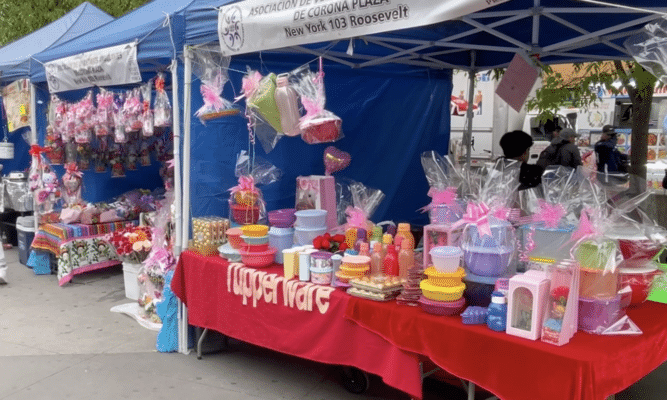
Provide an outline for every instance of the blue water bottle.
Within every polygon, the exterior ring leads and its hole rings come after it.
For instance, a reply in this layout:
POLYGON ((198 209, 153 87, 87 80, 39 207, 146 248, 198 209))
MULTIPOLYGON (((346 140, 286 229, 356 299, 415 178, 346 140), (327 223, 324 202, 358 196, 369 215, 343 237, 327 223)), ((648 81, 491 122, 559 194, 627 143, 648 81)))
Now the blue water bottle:
POLYGON ((495 291, 492 293, 491 304, 488 306, 486 323, 490 329, 501 332, 506 330, 507 310, 506 297, 501 291, 495 291))

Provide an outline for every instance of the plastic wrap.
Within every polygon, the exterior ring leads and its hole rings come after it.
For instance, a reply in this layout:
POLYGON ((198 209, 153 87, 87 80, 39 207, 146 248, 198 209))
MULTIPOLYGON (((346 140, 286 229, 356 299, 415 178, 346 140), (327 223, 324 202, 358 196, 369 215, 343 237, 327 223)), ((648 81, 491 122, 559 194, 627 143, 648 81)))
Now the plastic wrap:
POLYGON ((123 149, 120 144, 115 143, 110 147, 109 154, 109 163, 111 167, 111 178, 118 178, 125 177, 125 171, 124 158, 125 158, 124 154, 123 149))
POLYGON ((154 130, 154 117, 153 112, 151 108, 152 88, 153 84, 153 80, 149 80, 146 84, 141 86, 140 88, 143 104, 143 110, 141 116, 142 128, 142 136, 147 137, 153 136, 154 130))
POLYGON ((156 94, 153 108, 154 128, 162 128, 171 126, 172 122, 172 109, 168 95, 165 90, 165 81, 163 73, 158 73, 155 80, 155 84, 156 94))
POLYGON ((2 178, 4 190, 4 208, 12 209, 18 212, 25 212, 33 210, 33 196, 29 189, 28 182, 26 179, 13 179, 6 176, 2 178))
POLYGON ((114 103, 114 93, 100 87, 100 90, 96 97, 97 101, 97 105, 94 128, 95 134, 97 137, 106 136, 111 134, 111 130, 114 125, 113 107, 114 103))
POLYGON ((277 167, 261 157, 253 157, 252 159, 246 150, 242 150, 237 156, 237 159, 235 167, 235 176, 238 178, 243 175, 250 175, 253 177, 255 185, 260 186, 267 185, 276 182, 282 178, 283 172, 277 167))
POLYGON ((81 197, 83 180, 83 175, 79 170, 77 164, 73 163, 66 165, 66 171, 62 178, 63 188, 63 198, 66 204, 71 207, 76 204, 80 204, 82 201, 81 197))
POLYGON ((319 60, 319 71, 316 73, 312 72, 307 65, 291 72, 290 81, 291 85, 296 91, 299 94, 306 113, 300 120, 301 137, 306 143, 313 144, 331 142, 335 142, 343 137, 342 128, 342 120, 333 113, 325 109, 326 97, 324 86, 324 74, 321 57, 319 60))
POLYGON ((443 157, 434 151, 423 152, 420 160, 430 187, 428 194, 432 199, 431 203, 421 209, 424 212, 429 211, 430 222, 433 224, 446 224, 458 221, 463 214, 465 207, 465 203, 461 200, 457 198, 457 193, 463 181, 463 176, 460 171, 451 161, 447 156, 443 157))
POLYGON ((119 93, 114 99, 113 109, 114 129, 114 143, 125 143, 127 140, 125 129, 124 108, 125 96, 119 93))
POLYGON ((516 200, 515 195, 519 185, 518 177, 519 169, 513 163, 507 164, 501 159, 487 174, 481 185, 476 191, 475 199, 468 202, 465 212, 460 221, 456 222, 453 227, 465 225, 461 239, 461 247, 464 253, 464 263, 467 269, 474 275, 483 276, 500 277, 512 272, 516 269, 516 241, 514 228, 508 220, 511 215, 510 205, 516 200))
POLYGON ((630 37, 625 41, 624 45, 628 51, 638 63, 662 82, 667 84, 667 21, 663 18, 645 25, 641 32, 630 37))
POLYGON ((92 91, 88 91, 86 95, 83 99, 71 106, 71 110, 74 116, 75 124, 74 139, 76 143, 90 143, 92 134, 91 131, 94 127, 96 110, 93 101, 93 96, 92 91))
POLYGON ((201 92, 204 104, 195 114, 203 124, 209 120, 225 116, 237 114, 239 110, 233 107, 233 103, 227 100, 222 97, 223 88, 229 79, 227 71, 230 63, 231 57, 223 55, 218 45, 208 45, 195 48, 192 52, 194 60, 193 65, 193 72, 201 81, 200 92, 201 92))
POLYGON ((51 150, 46 154, 52 165, 58 165, 63 163, 64 159, 64 145, 62 137, 62 131, 63 127, 62 116, 59 112, 64 112, 65 106, 63 102, 54 95, 52 95, 51 100, 49 104, 47 116, 47 124, 46 133, 44 145, 51 150))
POLYGON ((257 222, 266 218, 266 210, 265 203, 263 199, 261 191, 256 187, 254 179, 251 175, 243 175, 238 178, 238 185, 229 189, 230 193, 229 204, 230 211, 229 212, 230 219, 234 224, 241 225, 256 224, 257 222))
POLYGON ((373 225, 370 220, 377 208, 385 198, 385 194, 379 189, 370 188, 359 182, 339 178, 336 182, 337 208, 338 220, 339 224, 347 224, 347 226, 362 227, 370 232, 369 227, 373 225))
POLYGON ((249 69, 242 81, 242 94, 236 97, 235 102, 245 97, 246 103, 246 108, 245 115, 248 121, 248 125, 249 137, 252 144, 255 144, 255 137, 259 138, 261 144, 265 152, 268 153, 274 148, 281 136, 280 133, 282 129, 279 112, 275 99, 276 79, 276 75, 272 73, 264 77, 257 71, 249 69))
POLYGON ((139 88, 135 88, 130 91, 127 91, 125 101, 123 105, 122 112, 124 127, 126 133, 138 131, 142 129, 143 125, 141 117, 143 113, 143 103, 141 97, 141 92, 139 88))

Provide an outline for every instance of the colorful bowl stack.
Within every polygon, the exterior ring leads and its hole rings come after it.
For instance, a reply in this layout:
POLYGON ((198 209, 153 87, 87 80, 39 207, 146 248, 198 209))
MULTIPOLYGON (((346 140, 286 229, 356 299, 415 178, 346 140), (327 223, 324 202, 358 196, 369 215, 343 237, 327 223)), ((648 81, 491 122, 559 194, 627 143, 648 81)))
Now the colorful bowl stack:
POLYGON ((335 274, 338 282, 346 285, 350 279, 361 278, 369 274, 371 258, 367 256, 351 255, 347 255, 342 258, 342 263, 338 270, 335 274))
POLYGON ((247 225, 240 228, 244 234, 240 236, 243 242, 239 251, 243 263, 248 267, 261 268, 267 267, 273 264, 276 252, 276 248, 269 246, 268 226, 264 225, 247 225))
POLYGON ((439 315, 454 315, 460 313, 463 309, 465 305, 465 300, 462 296, 466 286, 461 280, 465 275, 464 269, 460 266, 463 253, 460 248, 449 246, 439 246, 431 249, 430 254, 434 265, 427 267, 424 273, 428 278, 421 281, 420 286, 422 293, 419 303, 423 310, 429 313, 439 315))
POLYGON ((295 223, 294 244, 300 246, 312 244, 313 240, 318 236, 323 235, 327 230, 326 220, 327 214, 327 210, 313 209, 308 210, 301 210, 295 212, 296 219, 295 223))

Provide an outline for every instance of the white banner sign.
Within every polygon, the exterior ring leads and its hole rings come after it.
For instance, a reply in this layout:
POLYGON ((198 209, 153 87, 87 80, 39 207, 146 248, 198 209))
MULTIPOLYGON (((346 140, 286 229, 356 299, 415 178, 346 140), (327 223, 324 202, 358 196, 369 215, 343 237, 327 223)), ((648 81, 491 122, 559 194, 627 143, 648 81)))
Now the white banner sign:
POLYGON ((92 51, 52 61, 45 64, 45 68, 49 91, 53 93, 79 89, 96 86, 107 86, 127 84, 142 82, 137 60, 137 43, 129 43, 92 51))
POLYGON ((258 51, 347 38, 432 24, 460 17, 510 0, 446 0, 442 1, 408 0, 247 0, 219 8, 218 31, 222 52, 226 55, 240 54, 258 51))

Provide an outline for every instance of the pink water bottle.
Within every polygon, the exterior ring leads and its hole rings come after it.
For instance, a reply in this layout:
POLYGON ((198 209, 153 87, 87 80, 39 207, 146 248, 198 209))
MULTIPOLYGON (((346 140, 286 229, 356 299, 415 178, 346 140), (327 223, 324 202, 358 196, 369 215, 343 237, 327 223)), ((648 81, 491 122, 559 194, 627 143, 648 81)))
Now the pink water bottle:
POLYGON ((300 114, 298 104, 298 97, 296 91, 289 86, 288 78, 290 74, 280 74, 277 78, 277 87, 274 94, 275 99, 280 116, 282 130, 285 135, 290 136, 298 136, 301 132, 299 126, 300 114))

